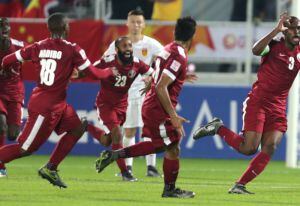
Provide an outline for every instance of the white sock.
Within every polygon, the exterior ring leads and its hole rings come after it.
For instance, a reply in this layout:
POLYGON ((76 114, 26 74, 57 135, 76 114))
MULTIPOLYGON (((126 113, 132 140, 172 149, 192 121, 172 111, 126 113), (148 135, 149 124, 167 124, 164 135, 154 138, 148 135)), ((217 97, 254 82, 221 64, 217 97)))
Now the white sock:
MULTIPOLYGON (((131 137, 129 138, 125 136, 123 138, 123 147, 126 147, 131 146, 135 144, 135 137, 131 137)), ((126 158, 125 160, 126 166, 131 166, 132 168, 133 162, 133 158, 126 158)))
MULTIPOLYGON (((156 165, 156 154, 148 154, 150 155, 146 155, 146 164, 147 166, 151 166, 155 167, 156 165)), ((151 139, 149 138, 144 138, 144 141, 151 141, 151 139)))

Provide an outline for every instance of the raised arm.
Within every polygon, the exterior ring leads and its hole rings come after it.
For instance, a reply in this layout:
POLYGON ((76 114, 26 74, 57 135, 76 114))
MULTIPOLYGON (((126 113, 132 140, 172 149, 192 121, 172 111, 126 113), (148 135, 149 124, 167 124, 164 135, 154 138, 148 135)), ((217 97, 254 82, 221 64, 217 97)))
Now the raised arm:
POLYGON ((286 14, 288 13, 283 13, 280 17, 280 19, 277 25, 272 31, 262 38, 255 43, 252 49, 253 54, 257 56, 262 56, 268 53, 270 49, 269 46, 268 46, 271 41, 278 33, 282 32, 288 28, 284 26, 284 22, 290 17, 286 14))

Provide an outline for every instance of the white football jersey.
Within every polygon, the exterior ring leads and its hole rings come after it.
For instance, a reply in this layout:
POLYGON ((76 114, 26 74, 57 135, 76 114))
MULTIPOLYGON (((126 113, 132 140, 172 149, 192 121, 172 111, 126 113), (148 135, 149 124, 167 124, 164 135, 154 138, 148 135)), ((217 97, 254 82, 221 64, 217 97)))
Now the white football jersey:
MULTIPOLYGON (((151 62, 154 56, 158 55, 163 48, 163 47, 158 41, 154 39, 144 35, 142 40, 141 40, 137 42, 133 43, 133 56, 134 56, 138 58, 144 62, 149 65, 151 62)), ((129 100, 141 98, 140 92, 139 92, 145 85, 143 81, 142 82, 142 77, 143 76, 139 75, 132 84, 128 92, 128 98, 129 100)), ((104 55, 116 54, 115 47, 115 42, 113 41, 105 52, 104 55)))

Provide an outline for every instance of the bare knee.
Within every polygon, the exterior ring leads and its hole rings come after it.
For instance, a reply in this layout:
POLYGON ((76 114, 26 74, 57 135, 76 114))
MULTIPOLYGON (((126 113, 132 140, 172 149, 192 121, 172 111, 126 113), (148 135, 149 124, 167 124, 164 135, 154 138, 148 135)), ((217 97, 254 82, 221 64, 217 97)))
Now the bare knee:
POLYGON ((104 135, 100 138, 100 142, 103 146, 107 147, 111 145, 112 141, 111 137, 108 135, 104 135))
POLYGON ((130 138, 135 136, 136 132, 136 128, 126 128, 124 129, 125 135, 125 137, 130 138))
POLYGON ((21 152, 21 156, 23 157, 31 155, 34 151, 31 151, 25 150, 21 148, 20 150, 21 152))
POLYGON ((81 123, 78 127, 70 131, 69 134, 71 134, 73 136, 77 137, 78 139, 83 135, 86 130, 87 125, 85 123, 81 123))
POLYGON ((8 132, 7 134, 8 140, 13 141, 15 141, 17 138, 20 132, 20 127, 17 125, 9 125, 8 128, 8 132))
POLYGON ((6 136, 8 131, 8 127, 7 124, 3 123, 4 124, 0 124, 0 135, 2 136, 6 136))
POLYGON ((175 145, 174 145, 170 147, 169 146, 166 150, 166 157, 169 159, 178 159, 180 155, 180 148, 178 144, 177 144, 175 145))
POLYGON ((246 156, 250 156, 256 153, 258 149, 257 147, 250 147, 246 149, 243 154, 248 155, 246 156))
POLYGON ((119 127, 116 127, 112 129, 111 134, 112 141, 115 145, 116 144, 122 143, 122 135, 119 127))
POLYGON ((271 143, 267 144, 262 147, 262 151, 266 153, 271 156, 272 156, 277 148, 277 144, 275 143, 271 143))

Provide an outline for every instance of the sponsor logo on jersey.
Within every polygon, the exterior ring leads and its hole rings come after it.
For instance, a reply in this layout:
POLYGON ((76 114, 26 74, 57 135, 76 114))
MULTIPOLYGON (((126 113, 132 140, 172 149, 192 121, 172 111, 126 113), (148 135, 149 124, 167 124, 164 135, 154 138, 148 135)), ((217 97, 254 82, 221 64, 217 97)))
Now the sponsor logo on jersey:
POLYGON ((279 53, 280 58, 281 57, 285 57, 286 55, 282 53, 279 53))
POLYGON ((179 62, 175 60, 174 59, 170 67, 170 68, 176 72, 178 71, 181 65, 180 62, 179 62))
POLYGON ((130 70, 128 73, 128 77, 130 78, 134 78, 136 74, 136 73, 134 70, 130 70))
POLYGON ((148 54, 148 52, 147 48, 143 48, 142 50, 142 54, 145 58, 148 54))

